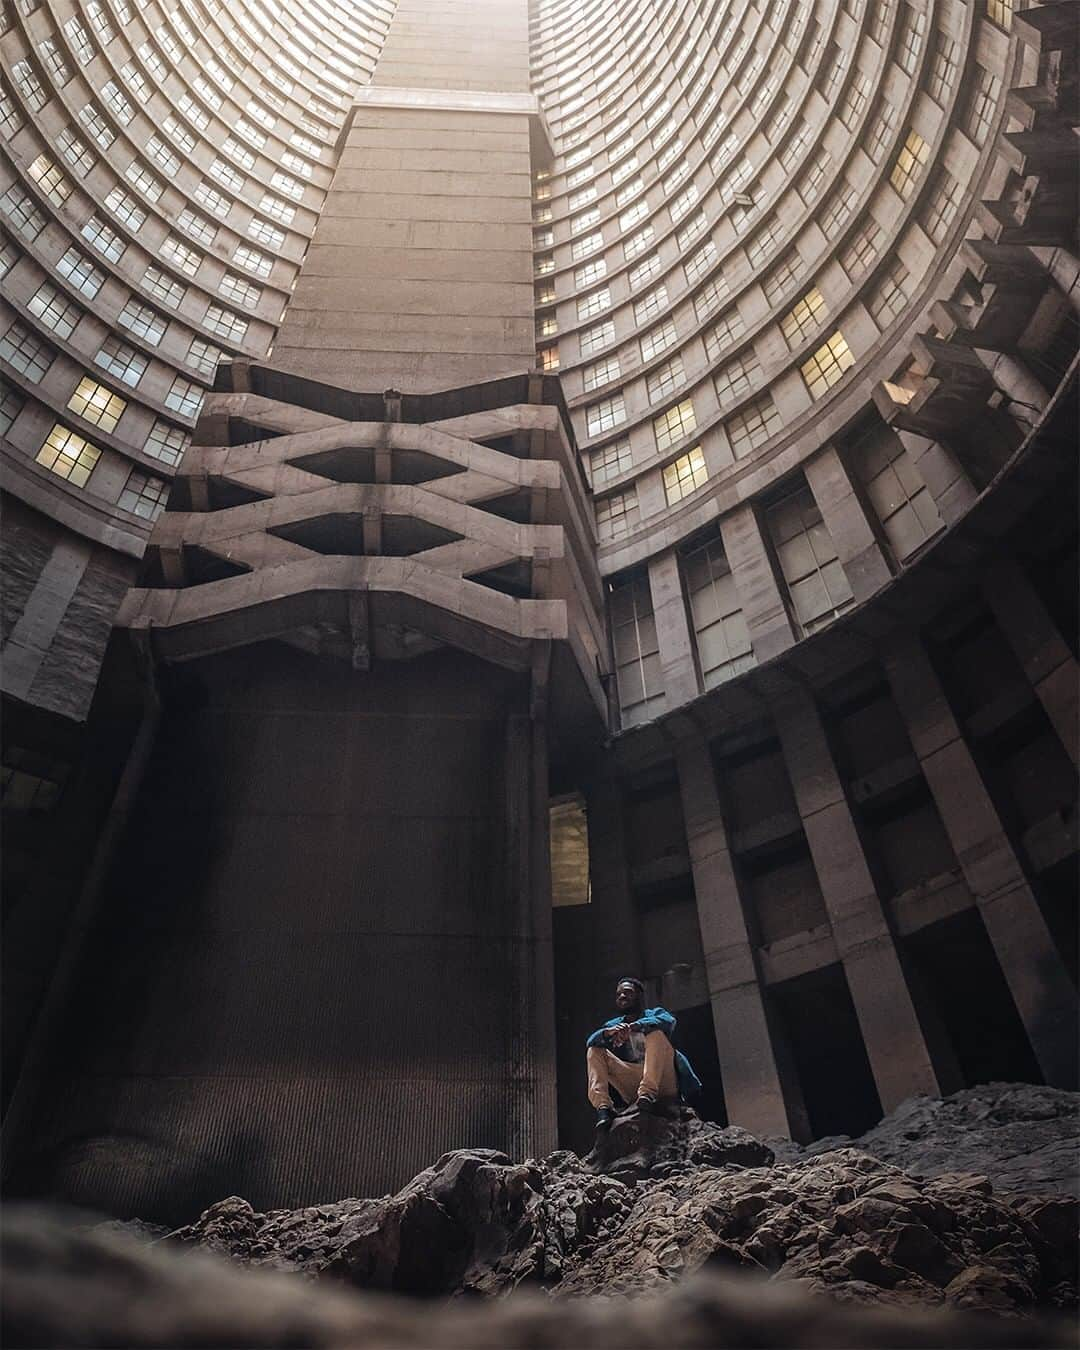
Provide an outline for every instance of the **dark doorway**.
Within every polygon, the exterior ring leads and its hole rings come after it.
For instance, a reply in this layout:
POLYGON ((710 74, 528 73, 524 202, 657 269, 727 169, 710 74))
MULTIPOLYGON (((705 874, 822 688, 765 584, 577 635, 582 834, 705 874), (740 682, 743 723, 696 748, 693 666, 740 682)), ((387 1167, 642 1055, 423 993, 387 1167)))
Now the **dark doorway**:
POLYGON ((773 987, 771 993, 786 1031, 814 1139, 835 1134, 859 1135, 876 1123, 883 1113, 843 968, 836 964, 773 987))
POLYGON ((906 953, 917 969, 949 1035, 966 1085, 997 1081, 1044 1081, 980 915, 974 908, 927 927, 904 939, 906 953))
POLYGON ((678 1010, 675 1046, 686 1055, 703 1084, 703 1093, 691 1104, 702 1118, 724 1125, 728 1123, 711 1006, 707 1004, 678 1010))

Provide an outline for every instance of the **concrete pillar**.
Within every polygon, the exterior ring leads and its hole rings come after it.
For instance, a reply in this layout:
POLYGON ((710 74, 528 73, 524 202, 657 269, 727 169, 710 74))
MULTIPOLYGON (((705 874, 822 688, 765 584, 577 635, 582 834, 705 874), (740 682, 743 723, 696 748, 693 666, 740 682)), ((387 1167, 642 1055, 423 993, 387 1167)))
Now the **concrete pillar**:
POLYGON ((1001 560, 982 573, 983 593, 999 627, 1021 664, 1050 721, 1074 763, 1080 759, 1080 725, 1077 663, 1037 593, 1019 565, 1011 560, 1001 560))
POLYGON ((975 350, 978 358, 989 371, 996 385, 1009 401, 1009 408, 1018 421, 1029 426, 1035 425, 1050 399, 1049 393, 1041 383, 1020 360, 1006 352, 991 351, 979 348, 975 350))
POLYGON ((630 888, 626 849, 623 799, 618 778, 606 767, 586 790, 586 805, 592 906, 595 918, 596 967, 595 974, 599 1007, 607 1007, 618 978, 639 971, 641 959, 638 925, 630 888))
POLYGON ((935 440, 907 431, 898 431, 897 434, 927 487, 945 524, 950 526, 964 515, 977 498, 978 491, 960 462, 947 447, 935 440))
POLYGON ((887 1113, 914 1094, 940 1094, 941 1088, 882 905, 859 836, 858 830, 832 755, 817 706, 808 692, 795 688, 773 702, 774 719, 837 948, 840 955, 882 1106, 887 1113))
POLYGON ((1077 996, 1029 884, 922 643, 915 634, 904 633, 893 639, 882 653, 894 697, 969 888, 977 905, 1046 1082, 1063 1088, 1076 1085, 1075 1021, 1077 996))
POLYGON ((789 1119, 752 944, 744 916, 708 745, 694 734, 676 744, 676 758, 712 1014, 729 1121, 760 1135, 785 1136, 790 1133, 789 1119))
POLYGON ((793 626, 756 513, 751 504, 745 504, 720 519, 720 529, 726 557, 731 570, 758 664, 762 664, 792 645, 796 640, 793 626))
POLYGON ((874 522, 865 507, 858 489, 835 447, 828 445, 804 464, 805 476, 835 547, 856 601, 862 601, 887 584, 892 575, 887 555, 877 535, 874 522))
POLYGON ((693 644, 683 592, 677 551, 672 549, 649 560, 648 572, 667 707, 671 709, 694 698, 700 692, 693 644))
POLYGON ((1030 252, 1046 270, 1052 279, 1069 301, 1075 311, 1080 312, 1080 259, 1069 250, 1063 247, 1037 247, 1030 247, 1030 252))

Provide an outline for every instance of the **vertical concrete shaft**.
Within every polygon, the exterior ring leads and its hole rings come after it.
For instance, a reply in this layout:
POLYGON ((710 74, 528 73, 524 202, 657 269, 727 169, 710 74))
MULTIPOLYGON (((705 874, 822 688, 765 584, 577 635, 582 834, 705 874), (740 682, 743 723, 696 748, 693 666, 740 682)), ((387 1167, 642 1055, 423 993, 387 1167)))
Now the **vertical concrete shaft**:
POLYGON ((805 690, 793 690, 774 703, 774 718, 791 782, 882 1105, 886 1113, 916 1093, 938 1094, 941 1089, 897 951, 815 701, 805 690))
POLYGON ((1066 1087, 1076 1084, 1076 994, 1034 895, 922 643, 914 633, 894 638, 882 652, 893 694, 954 851, 979 910, 1035 1054, 1048 1084, 1066 1087))
POLYGON ((708 746, 699 735, 678 742, 676 758, 706 972, 728 1119, 760 1135, 789 1135, 789 1118, 750 936, 747 929, 708 746))
POLYGON ((725 553, 741 603, 757 662, 761 664, 790 647, 795 641, 795 632, 772 563, 759 521, 752 505, 746 504, 721 519, 720 527, 725 553))
POLYGON ((699 689, 694 653, 694 644, 690 631, 677 551, 673 549, 649 559, 648 573, 667 705, 671 710, 697 696, 699 689))
POLYGON ((909 431, 898 431, 898 435, 913 463, 926 485, 945 524, 950 526, 963 516, 976 499, 978 493, 961 464, 947 447, 936 441, 909 431))
POLYGON ((856 601, 862 601, 888 583, 892 575, 887 555, 874 529, 871 513, 865 509, 855 484, 835 446, 828 445, 805 463, 805 477, 831 537, 856 601))
POLYGON ((343 131, 334 177, 274 348, 275 367, 347 389, 433 392, 527 371, 535 365, 532 269, 531 180, 533 146, 543 144, 536 98, 529 92, 527 0, 401 0, 370 86, 360 90, 343 131))
POLYGON ((1077 663, 1038 594, 1018 565, 1010 560, 1002 560, 983 574, 983 592, 999 627, 1021 664, 1063 745, 1075 764, 1080 757, 1080 726, 1077 663))

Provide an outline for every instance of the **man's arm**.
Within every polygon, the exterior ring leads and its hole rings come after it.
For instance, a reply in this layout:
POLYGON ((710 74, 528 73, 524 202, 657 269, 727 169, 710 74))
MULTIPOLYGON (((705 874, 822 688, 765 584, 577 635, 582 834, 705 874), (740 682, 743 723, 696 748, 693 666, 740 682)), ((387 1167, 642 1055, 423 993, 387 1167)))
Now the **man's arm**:
POLYGON ((662 1031, 670 1040, 673 1036, 677 1023, 674 1016, 661 1007, 647 1009, 641 1018, 634 1024, 638 1029, 647 1034, 652 1031, 662 1031))
MULTIPOLYGON (((588 1049, 597 1046, 603 1046, 606 1039, 610 1036, 614 1023, 610 1022, 600 1027, 589 1036, 586 1043, 588 1049)), ((619 1020, 615 1018, 615 1023, 619 1020)))

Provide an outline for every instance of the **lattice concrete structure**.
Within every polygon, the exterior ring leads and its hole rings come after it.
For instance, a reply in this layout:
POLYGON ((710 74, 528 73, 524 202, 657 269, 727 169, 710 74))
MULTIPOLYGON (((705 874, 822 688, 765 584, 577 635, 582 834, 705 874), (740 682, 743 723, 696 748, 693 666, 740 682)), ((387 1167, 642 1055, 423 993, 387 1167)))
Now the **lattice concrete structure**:
POLYGON ((0 37, 14 187, 0 202, 11 226, 8 433, 11 554, 3 688, 19 741, 5 763, 5 801, 19 839, 8 943, 8 1063, 23 1070, 8 1120, 15 1185, 151 1215, 238 1190, 276 1204, 393 1184, 455 1142, 537 1149, 558 1135, 580 1147, 590 1128, 580 1090, 580 1040, 629 969, 679 1016, 684 1045, 707 1078, 705 1112, 769 1134, 856 1133, 909 1095, 1000 1077, 1068 1084, 1075 1078, 1077 657, 1075 488, 1077 11, 1074 3, 656 0, 419 1, 302 13, 316 25, 310 65, 286 92, 274 70, 290 40, 271 28, 268 78, 254 72, 231 14, 187 5, 166 15, 102 4, 21 6, 0 37), (244 334, 181 410, 168 404, 174 380, 252 248, 274 261, 244 334), (264 195, 299 153, 310 165, 280 245, 264 195), (108 332, 151 361, 134 385, 92 355, 108 332), (156 527, 125 508, 130 474, 154 471, 156 527), (364 38, 347 74, 318 26, 350 22, 364 38), (162 152, 159 123, 183 162, 156 198, 144 181, 162 152), (134 299, 167 325, 156 345, 120 317, 134 299), (131 1007, 108 987, 115 954, 139 975, 131 1007), (64 111, 104 152, 83 175, 64 111), (77 299, 89 282, 71 242, 104 278, 95 312, 77 299), (81 307, 68 337, 43 283, 81 307), (228 204, 210 243, 192 234, 216 198, 228 204), (54 420, 97 452, 92 464, 55 441, 54 420), (235 90, 226 91, 213 36, 235 53, 235 90), (373 1038, 366 1019, 387 1005, 399 1032, 373 1038), (163 418, 180 434, 198 418, 191 450, 154 430, 163 418), (108 670, 87 710, 111 619, 108 670), (133 227, 116 187, 148 218, 133 227), (88 371, 104 395, 74 397, 88 371))

